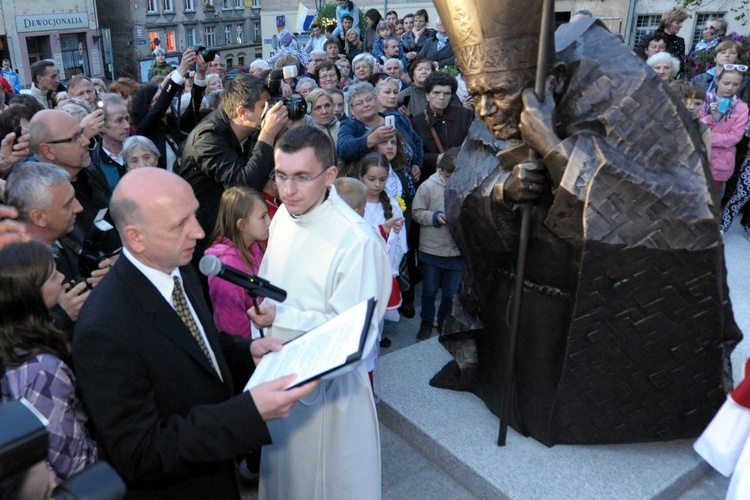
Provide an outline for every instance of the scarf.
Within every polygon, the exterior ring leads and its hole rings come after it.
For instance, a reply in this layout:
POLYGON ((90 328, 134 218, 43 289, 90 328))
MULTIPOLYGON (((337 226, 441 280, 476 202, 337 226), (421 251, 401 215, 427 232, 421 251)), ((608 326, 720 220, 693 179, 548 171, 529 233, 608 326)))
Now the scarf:
POLYGON ((439 51, 441 50, 447 45, 448 41, 448 34, 436 33, 437 43, 437 50, 439 51))

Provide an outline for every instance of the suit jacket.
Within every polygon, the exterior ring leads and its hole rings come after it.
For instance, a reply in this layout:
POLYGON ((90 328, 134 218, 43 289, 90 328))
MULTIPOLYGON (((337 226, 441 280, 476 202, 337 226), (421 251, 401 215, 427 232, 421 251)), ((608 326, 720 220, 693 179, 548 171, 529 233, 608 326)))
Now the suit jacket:
POLYGON ((268 431, 249 393, 234 396, 250 375, 253 365, 248 342, 217 333, 194 271, 189 265, 181 268, 185 290, 203 326, 222 373, 223 382, 216 374, 212 366, 177 314, 142 273, 124 255, 91 294, 81 312, 74 332, 73 361, 83 399, 105 457, 124 478, 128 486, 128 498, 239 498, 233 461, 236 456, 270 442, 268 431))

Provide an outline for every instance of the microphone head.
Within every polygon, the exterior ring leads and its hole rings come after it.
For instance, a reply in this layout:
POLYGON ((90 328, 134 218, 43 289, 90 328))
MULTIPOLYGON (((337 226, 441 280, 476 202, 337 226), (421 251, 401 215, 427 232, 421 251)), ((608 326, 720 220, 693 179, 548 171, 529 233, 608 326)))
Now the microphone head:
POLYGON ((199 264, 199 268, 202 274, 206 276, 214 276, 219 274, 222 270, 222 264, 218 257, 211 255, 206 255, 201 258, 199 264))

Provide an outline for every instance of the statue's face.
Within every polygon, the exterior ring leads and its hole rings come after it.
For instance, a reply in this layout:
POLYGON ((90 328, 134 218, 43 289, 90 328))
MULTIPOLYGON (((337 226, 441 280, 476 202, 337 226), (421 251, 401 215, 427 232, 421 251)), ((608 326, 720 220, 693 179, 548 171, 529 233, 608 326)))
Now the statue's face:
POLYGON ((533 84, 516 71, 484 74, 479 77, 467 77, 467 87, 474 100, 475 111, 483 120, 493 135, 499 139, 521 138, 518 126, 522 109, 522 102, 521 95, 524 88, 533 84))

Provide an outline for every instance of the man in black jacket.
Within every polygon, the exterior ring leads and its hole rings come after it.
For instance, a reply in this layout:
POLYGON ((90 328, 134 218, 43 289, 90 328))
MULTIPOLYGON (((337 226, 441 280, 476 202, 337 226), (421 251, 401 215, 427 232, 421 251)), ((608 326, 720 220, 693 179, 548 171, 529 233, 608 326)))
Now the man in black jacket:
POLYGON ((221 101, 221 107, 205 118, 190 134, 185 144, 181 166, 175 169, 191 186, 201 205, 196 215, 206 235, 197 245, 193 261, 198 262, 208 244, 218 213, 221 196, 225 188, 238 185, 249 186, 261 192, 274 166, 273 157, 273 145, 276 139, 284 130, 289 120, 287 110, 283 103, 278 103, 266 110, 266 103, 270 96, 262 80, 249 75, 239 75, 227 86, 221 101))

